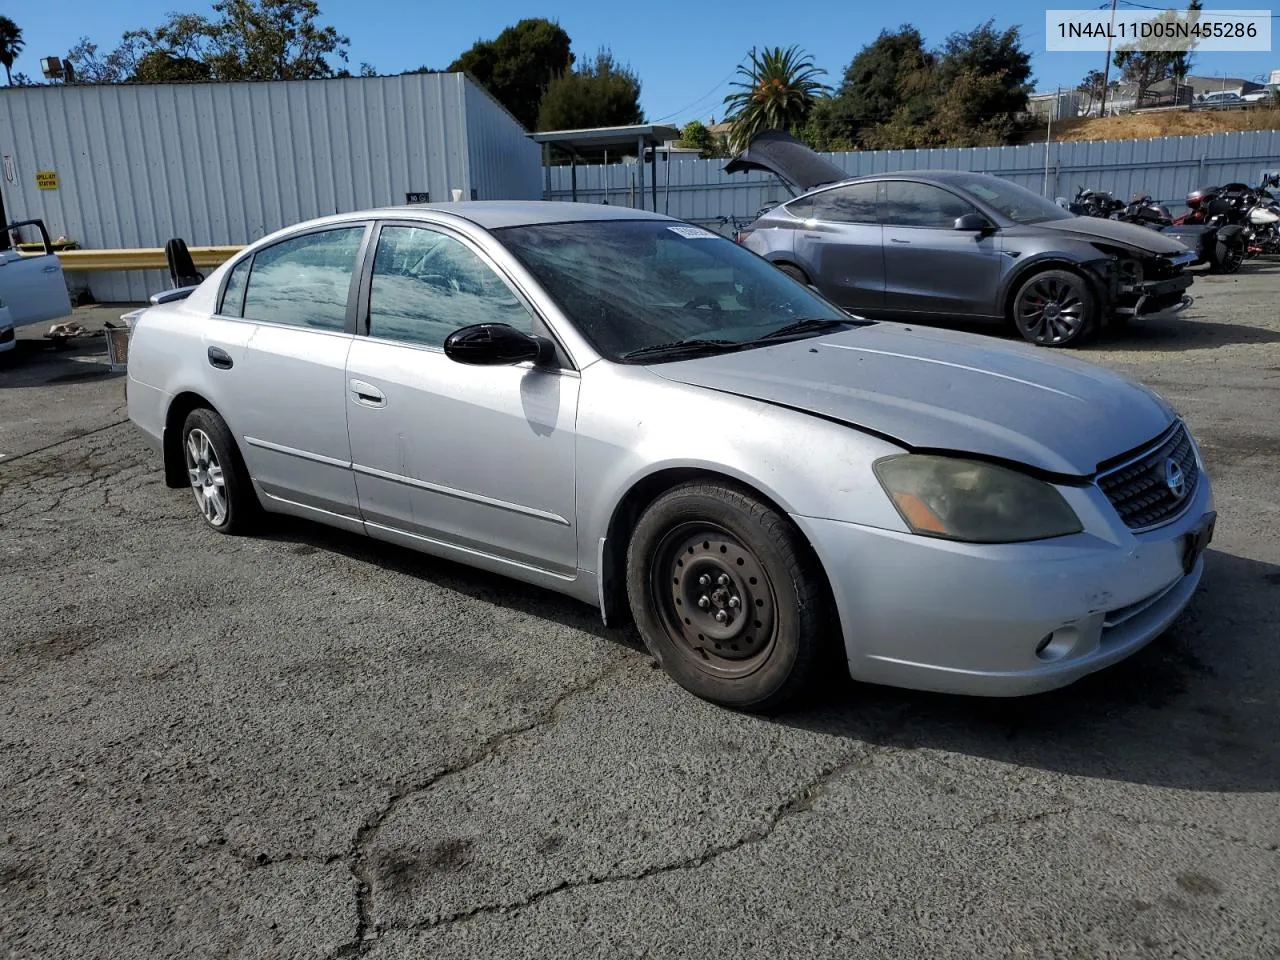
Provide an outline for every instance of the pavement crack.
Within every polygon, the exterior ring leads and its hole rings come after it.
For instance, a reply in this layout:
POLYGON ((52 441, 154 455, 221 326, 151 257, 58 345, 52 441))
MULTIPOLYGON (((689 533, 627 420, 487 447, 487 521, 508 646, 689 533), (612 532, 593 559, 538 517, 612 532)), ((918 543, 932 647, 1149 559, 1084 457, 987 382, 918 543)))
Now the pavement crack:
POLYGON ((520 911, 561 893, 615 883, 638 882, 670 873, 695 870, 724 857, 767 840, 784 821, 810 811, 815 801, 828 786, 838 780, 851 770, 869 765, 875 756, 894 748, 864 746, 823 766, 816 775, 774 808, 767 820, 735 841, 713 846, 697 854, 638 870, 592 875, 576 880, 568 880, 534 892, 516 901, 486 904, 417 923, 399 925, 381 932, 422 932, 469 921, 481 917, 520 911))
POLYGON ((433 788, 445 780, 473 768, 493 756, 509 741, 536 729, 546 728, 556 721, 560 708, 571 699, 586 693, 625 669, 632 661, 624 659, 616 662, 591 679, 566 688, 535 716, 522 723, 503 730, 483 740, 478 747, 419 781, 401 786, 392 791, 384 804, 370 815, 356 832, 350 851, 342 859, 346 861, 357 883, 356 904, 356 928, 352 939, 339 946, 330 956, 334 960, 364 955, 381 936, 383 931, 373 921, 373 882, 370 852, 381 828, 406 802, 433 788))

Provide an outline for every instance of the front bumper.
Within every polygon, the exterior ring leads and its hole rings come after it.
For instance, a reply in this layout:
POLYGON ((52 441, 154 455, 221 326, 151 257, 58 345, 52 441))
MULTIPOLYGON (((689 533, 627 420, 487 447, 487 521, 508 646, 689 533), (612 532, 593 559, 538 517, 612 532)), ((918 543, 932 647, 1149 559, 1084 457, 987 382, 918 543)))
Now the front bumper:
POLYGON ((1139 316, 1159 312, 1186 305, 1186 291, 1194 281, 1194 277, 1185 271, 1175 276, 1167 279, 1131 284, 1122 287, 1117 305, 1113 311, 1116 315, 1127 316, 1139 316))
POLYGON ((1033 543, 992 545, 964 544, 825 519, 793 517, 814 546, 829 575, 841 619, 850 673, 855 679, 917 689, 990 696, 1016 696, 1056 689, 1131 655, 1162 633, 1178 616, 1194 594, 1204 569, 1202 555, 1184 567, 1184 548, 1213 511, 1212 495, 1207 474, 1178 520, 1142 534, 1128 532, 1097 487, 1069 489, 1073 505, 1086 521, 1086 533, 1033 543))

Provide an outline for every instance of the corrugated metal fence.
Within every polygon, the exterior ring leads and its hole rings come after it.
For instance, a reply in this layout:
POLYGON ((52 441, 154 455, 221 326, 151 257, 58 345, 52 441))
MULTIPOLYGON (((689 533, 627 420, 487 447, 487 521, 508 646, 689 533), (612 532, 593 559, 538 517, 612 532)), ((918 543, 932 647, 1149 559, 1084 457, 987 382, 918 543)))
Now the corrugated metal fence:
MULTIPOLYGON (((450 200, 454 188, 486 200, 540 197, 539 151, 515 120, 462 74, 411 74, 406 76, 255 83, 28 87, 0 89, 0 147, 5 205, 10 219, 42 218, 52 233, 69 235, 88 248, 161 247, 170 237, 182 237, 191 245, 245 244, 279 228, 313 217, 405 202, 407 193, 428 193, 432 201, 450 200), (41 189, 40 173, 56 174, 56 187, 41 189)), ((99 300, 137 300, 168 285, 168 276, 153 271, 72 276, 72 284, 89 283, 99 300)))
MULTIPOLYGON (((1257 184, 1262 170, 1280 168, 1280 130, 1120 141, 1056 142, 1048 145, 1040 144, 1007 147, 845 152, 824 155, 851 176, 916 169, 952 169, 994 173, 1050 197, 1073 197, 1079 185, 1110 191, 1123 200, 1141 190, 1176 209, 1183 206, 1186 193, 1199 186, 1236 181, 1257 184)), ((729 175, 722 171, 726 161, 674 158, 666 162, 658 155, 658 211, 727 232, 733 227, 719 218, 750 219, 766 202, 786 200, 790 195, 775 176, 759 173, 729 175)), ((578 201, 636 205, 635 164, 578 166, 578 201)), ((570 169, 566 166, 552 170, 552 199, 571 199, 570 169)), ((643 206, 653 205, 647 189, 643 206)))

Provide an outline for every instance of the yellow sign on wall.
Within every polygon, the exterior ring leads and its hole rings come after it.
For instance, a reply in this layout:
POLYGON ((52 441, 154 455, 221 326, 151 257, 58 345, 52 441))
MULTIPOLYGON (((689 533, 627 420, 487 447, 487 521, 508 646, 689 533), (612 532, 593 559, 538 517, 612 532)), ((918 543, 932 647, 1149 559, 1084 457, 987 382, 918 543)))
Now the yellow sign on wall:
POLYGON ((35 176, 38 188, 42 190, 57 190, 59 185, 57 171, 38 171, 35 176))

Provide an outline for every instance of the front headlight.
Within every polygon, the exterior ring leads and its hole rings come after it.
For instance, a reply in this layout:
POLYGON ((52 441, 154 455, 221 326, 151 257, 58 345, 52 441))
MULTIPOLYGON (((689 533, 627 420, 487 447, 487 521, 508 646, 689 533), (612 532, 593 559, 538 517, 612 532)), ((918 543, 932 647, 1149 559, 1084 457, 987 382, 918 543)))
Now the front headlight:
POLYGON ((1008 543, 1049 538, 1081 532, 1083 527, 1071 507, 1052 485, 1016 471, 981 461, 936 455, 904 454, 884 458, 874 463, 874 472, 910 529, 917 534, 976 543, 1008 543))

